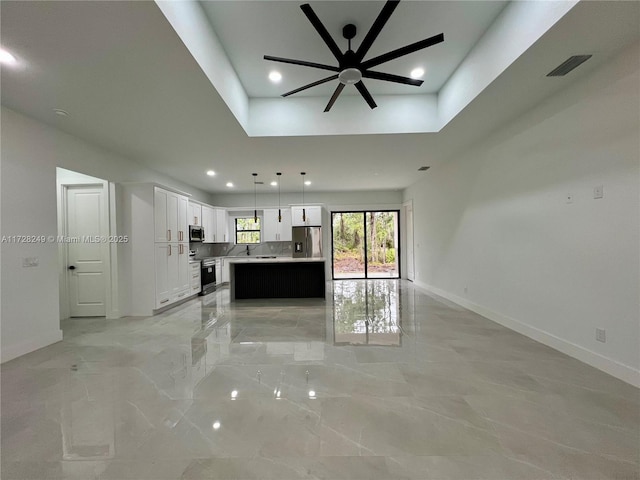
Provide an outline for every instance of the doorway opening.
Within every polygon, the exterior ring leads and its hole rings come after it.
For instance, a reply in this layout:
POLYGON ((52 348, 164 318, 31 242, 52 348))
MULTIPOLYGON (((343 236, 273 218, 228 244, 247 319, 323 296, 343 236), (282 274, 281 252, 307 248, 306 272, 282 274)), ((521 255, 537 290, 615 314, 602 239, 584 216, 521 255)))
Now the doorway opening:
POLYGON ((358 211, 332 212, 332 275, 334 279, 387 278, 400 278, 399 257, 399 210, 379 211, 358 211))
POLYGON ((59 254, 60 318, 79 317, 96 317, 117 318, 117 300, 114 294, 116 290, 113 285, 114 262, 117 258, 115 244, 109 241, 114 219, 111 215, 113 208, 112 186, 108 181, 57 167, 58 207, 58 232, 57 241, 59 254))

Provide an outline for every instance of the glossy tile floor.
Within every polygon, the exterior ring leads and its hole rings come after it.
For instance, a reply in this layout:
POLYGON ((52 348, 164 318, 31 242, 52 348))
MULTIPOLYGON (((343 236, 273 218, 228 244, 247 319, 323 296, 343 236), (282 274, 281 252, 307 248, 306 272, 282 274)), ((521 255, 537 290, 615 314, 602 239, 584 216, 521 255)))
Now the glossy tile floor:
POLYGON ((409 283, 393 280, 335 281, 326 300, 245 301, 229 304, 228 289, 191 301, 156 317, 114 320, 80 319, 63 322, 64 341, 1 366, 2 479, 379 479, 639 479, 640 391, 609 376, 461 308, 420 292, 409 283))

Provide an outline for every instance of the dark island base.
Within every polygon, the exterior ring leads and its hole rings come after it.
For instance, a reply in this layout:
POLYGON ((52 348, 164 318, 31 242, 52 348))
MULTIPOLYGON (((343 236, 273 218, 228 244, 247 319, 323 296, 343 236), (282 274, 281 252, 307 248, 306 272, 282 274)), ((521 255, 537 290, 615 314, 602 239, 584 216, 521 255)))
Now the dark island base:
POLYGON ((324 262, 310 262, 306 263, 235 263, 235 299, 280 298, 325 298, 325 277, 324 262))

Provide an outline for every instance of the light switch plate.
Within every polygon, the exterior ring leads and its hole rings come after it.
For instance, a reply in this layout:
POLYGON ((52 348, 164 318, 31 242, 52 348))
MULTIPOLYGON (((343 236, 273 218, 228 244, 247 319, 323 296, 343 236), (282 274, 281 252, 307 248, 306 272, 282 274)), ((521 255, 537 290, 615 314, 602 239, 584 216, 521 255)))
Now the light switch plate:
POLYGON ((27 267, 34 267, 39 265, 39 261, 38 257, 23 257, 22 262, 22 266, 26 268, 27 267))

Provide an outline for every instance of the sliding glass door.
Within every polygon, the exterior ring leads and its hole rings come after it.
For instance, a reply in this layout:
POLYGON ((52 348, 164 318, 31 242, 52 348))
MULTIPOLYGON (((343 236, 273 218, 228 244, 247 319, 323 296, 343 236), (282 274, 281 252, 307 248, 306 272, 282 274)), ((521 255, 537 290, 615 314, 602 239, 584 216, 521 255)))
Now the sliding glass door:
POLYGON ((332 263, 334 279, 383 278, 399 278, 398 221, 398 211, 354 211, 350 212, 332 212, 332 263))

